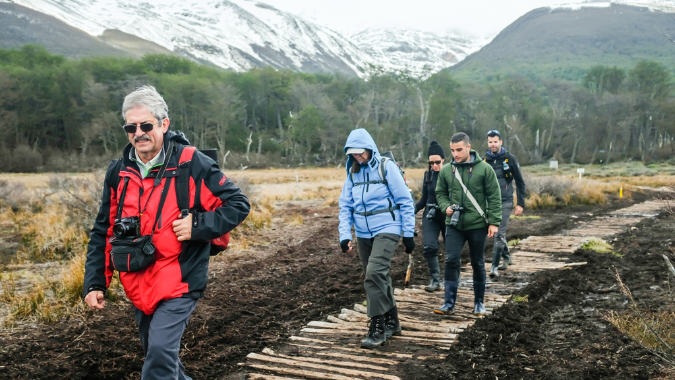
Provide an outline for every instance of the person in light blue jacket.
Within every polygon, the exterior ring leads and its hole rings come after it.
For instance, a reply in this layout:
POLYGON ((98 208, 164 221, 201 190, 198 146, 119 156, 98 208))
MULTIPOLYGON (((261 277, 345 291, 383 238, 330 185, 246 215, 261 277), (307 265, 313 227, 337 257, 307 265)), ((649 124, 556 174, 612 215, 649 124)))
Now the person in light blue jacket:
POLYGON ((367 296, 367 314, 370 319, 370 327, 368 333, 361 346, 365 348, 373 348, 383 345, 391 335, 400 335, 401 331, 390 273, 390 266, 401 235, 407 253, 411 253, 415 247, 414 236, 415 217, 412 197, 396 164, 390 160, 383 160, 372 137, 364 128, 351 131, 344 148, 347 157, 347 175, 339 201, 339 235, 341 250, 346 253, 352 253, 352 226, 354 226, 360 256, 365 275, 364 285, 367 296), (385 162, 385 178, 381 178, 379 166, 385 162))

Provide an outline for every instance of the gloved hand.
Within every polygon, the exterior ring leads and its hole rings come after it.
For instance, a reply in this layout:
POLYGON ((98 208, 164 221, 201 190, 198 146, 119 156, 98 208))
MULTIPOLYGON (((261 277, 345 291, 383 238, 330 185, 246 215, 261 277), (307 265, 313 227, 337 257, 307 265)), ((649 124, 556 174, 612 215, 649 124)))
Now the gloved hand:
POLYGON ((404 246, 405 246, 405 252, 409 254, 412 253, 415 247, 415 242, 413 237, 403 237, 402 241, 404 246))
POLYGON ((350 249, 349 244, 349 242, 352 240, 347 239, 340 241, 340 246, 343 252, 344 253, 345 253, 350 249))

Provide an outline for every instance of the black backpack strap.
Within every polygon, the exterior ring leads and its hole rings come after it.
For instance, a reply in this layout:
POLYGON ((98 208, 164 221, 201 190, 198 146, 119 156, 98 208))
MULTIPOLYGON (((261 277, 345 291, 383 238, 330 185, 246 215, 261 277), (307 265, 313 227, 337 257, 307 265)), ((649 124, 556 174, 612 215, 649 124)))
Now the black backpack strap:
MULTIPOLYGON (((196 148, 192 146, 186 146, 181 153, 180 161, 178 169, 178 176, 176 182, 176 197, 179 210, 181 214, 181 218, 185 218, 190 212, 189 192, 190 176, 190 171, 192 158, 195 152, 196 148)), ((195 206, 197 206, 196 200, 195 198, 195 206)))
MULTIPOLYGON (((125 177, 124 180, 124 184, 121 195, 120 194, 117 210, 116 221, 121 220, 122 216, 124 202, 128 185, 129 181, 129 177, 125 177)), ((119 172, 118 174, 118 184, 119 182, 119 172)))
POLYGON ((168 193, 168 189, 170 188, 171 181, 173 177, 167 177, 165 181, 164 187, 163 190, 161 194, 160 201, 158 206, 158 210, 153 227, 153 236, 155 231, 159 223, 159 225, 161 229, 160 219, 161 221, 161 216, 164 204, 168 193))

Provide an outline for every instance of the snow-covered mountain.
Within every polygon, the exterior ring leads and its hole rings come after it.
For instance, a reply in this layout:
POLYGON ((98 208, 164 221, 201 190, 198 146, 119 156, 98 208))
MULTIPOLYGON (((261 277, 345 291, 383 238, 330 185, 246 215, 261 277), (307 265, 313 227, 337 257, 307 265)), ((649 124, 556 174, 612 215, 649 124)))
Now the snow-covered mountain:
POLYGON ((117 29, 160 45, 170 50, 198 60, 209 62, 221 67, 241 71, 262 65, 312 72, 323 71, 361 75, 361 70, 371 58, 345 37, 334 31, 268 5, 254 0, 162 0, 140 1, 118 0, 0 0, 0 2, 12 2, 55 17, 94 36, 98 36, 108 29, 117 29))
POLYGON ((406 29, 367 29, 352 36, 352 39, 357 46, 372 57, 374 63, 388 71, 395 70, 408 70, 415 76, 425 77, 459 62, 472 53, 478 50, 490 42, 490 38, 471 38, 456 34, 438 35, 430 32, 406 29))
POLYGON ((609 7, 613 4, 626 5, 630 6, 643 7, 650 9, 652 11, 660 11, 668 13, 675 13, 675 1, 671 0, 613 0, 609 1, 593 0, 588 0, 584 1, 581 1, 562 3, 551 5, 550 8, 554 9, 563 8, 577 10, 582 8, 593 7, 604 8, 609 7))

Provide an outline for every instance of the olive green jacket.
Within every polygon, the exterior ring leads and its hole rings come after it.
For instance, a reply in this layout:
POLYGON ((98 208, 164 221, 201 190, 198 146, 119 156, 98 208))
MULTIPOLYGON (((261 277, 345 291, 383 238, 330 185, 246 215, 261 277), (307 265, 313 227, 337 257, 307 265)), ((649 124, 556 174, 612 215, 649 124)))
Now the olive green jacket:
MULTIPOLYGON (((484 228, 488 225, 464 192, 459 182, 455 177, 453 169, 458 170, 464 184, 486 214, 490 225, 499 226, 502 218, 502 208, 500 188, 496 175, 492 167, 483 161, 476 151, 470 150, 470 157, 466 162, 458 163, 453 160, 452 164, 442 168, 439 174, 436 190, 437 201, 441 212, 445 212, 450 205, 459 205, 465 208, 461 213, 459 221, 456 227, 460 230, 468 230, 484 228)), ((449 225, 451 217, 447 215, 445 223, 449 225)))

